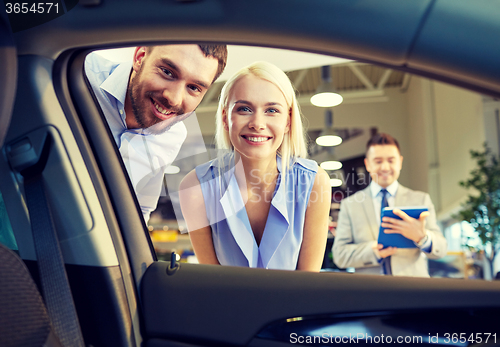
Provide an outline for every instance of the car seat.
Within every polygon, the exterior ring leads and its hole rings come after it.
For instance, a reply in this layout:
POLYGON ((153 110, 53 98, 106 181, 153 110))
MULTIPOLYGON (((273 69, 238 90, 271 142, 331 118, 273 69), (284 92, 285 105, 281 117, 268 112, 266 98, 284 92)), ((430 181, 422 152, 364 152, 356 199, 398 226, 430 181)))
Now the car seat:
POLYGON ((18 255, 0 243, 0 346, 5 347, 9 347, 62 346, 53 332, 45 305, 35 283, 24 263, 18 255))

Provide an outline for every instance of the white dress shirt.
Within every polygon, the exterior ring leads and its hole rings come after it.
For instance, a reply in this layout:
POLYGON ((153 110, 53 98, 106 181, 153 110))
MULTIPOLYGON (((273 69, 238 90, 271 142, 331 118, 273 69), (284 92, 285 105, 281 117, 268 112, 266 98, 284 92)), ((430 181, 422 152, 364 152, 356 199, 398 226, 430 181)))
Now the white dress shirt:
MULTIPOLYGON (((370 184, 370 189, 375 210, 375 215, 377 216, 377 220, 380 227, 381 212, 382 200, 383 195, 381 191, 383 188, 379 185, 373 181, 370 184)), ((387 199, 389 207, 395 207, 395 196, 399 185, 398 181, 395 181, 385 189, 388 191, 387 199)))
POLYGON ((149 220, 150 213, 155 210, 162 190, 163 178, 166 169, 175 159, 187 135, 186 127, 181 121, 169 129, 158 132, 158 126, 142 129, 128 129, 126 125, 124 108, 130 74, 132 69, 132 61, 121 63, 112 62, 95 53, 91 53, 87 57, 85 63, 85 72, 102 109, 121 155, 138 199, 145 221, 149 220))

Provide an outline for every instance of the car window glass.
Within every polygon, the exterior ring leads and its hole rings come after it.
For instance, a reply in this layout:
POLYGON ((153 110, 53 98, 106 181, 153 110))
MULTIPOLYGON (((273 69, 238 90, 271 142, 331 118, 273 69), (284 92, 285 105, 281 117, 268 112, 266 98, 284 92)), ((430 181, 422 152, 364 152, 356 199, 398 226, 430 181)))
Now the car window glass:
POLYGON ((13 250, 18 250, 17 244, 6 208, 5 206, 5 202, 0 191, 0 243, 13 250))
MULTIPOLYGON (((491 278, 497 271, 492 257, 494 248, 482 244, 478 235, 482 224, 462 222, 458 215, 473 189, 466 189, 459 183, 472 177, 470 172, 477 167, 477 161, 472 158, 470 150, 483 151, 485 142, 492 154, 498 156, 500 124, 499 112, 500 103, 495 99, 437 81, 374 65, 332 57, 280 50, 230 46, 227 69, 208 91, 193 115, 184 120, 186 137, 173 162, 165 167, 151 158, 146 150, 142 155, 145 166, 152 168, 149 174, 130 168, 132 184, 144 188, 145 176, 162 181, 161 191, 146 191, 143 195, 149 196, 156 207, 149 216, 147 224, 159 259, 169 259, 172 250, 179 254, 181 261, 197 262, 179 205, 178 186, 186 174, 199 165, 215 158, 220 154, 214 145, 215 117, 219 96, 226 79, 238 69, 256 60, 268 60, 285 71, 297 90, 297 98, 306 121, 307 133, 310 140, 308 156, 319 164, 327 162, 335 166, 325 167, 331 179, 332 199, 328 236, 322 271, 338 271, 359 272, 353 266, 340 267, 333 258, 331 249, 334 241, 341 201, 368 187, 371 177, 365 165, 366 144, 372 135, 382 132, 390 134, 398 139, 404 160, 398 181, 401 186, 428 193, 436 211, 436 222, 447 241, 446 255, 429 260, 429 273, 431 277, 476 278, 491 278), (310 98, 321 84, 326 65, 336 91, 343 96, 343 103, 334 107, 324 108, 311 105, 310 98), (343 139, 339 145, 330 147, 317 144, 315 140, 328 130, 343 139)), ((107 59, 124 62, 130 71, 133 48, 120 50, 108 50, 97 53, 107 59)), ((128 141, 132 144, 136 139, 123 137, 115 142, 128 141)), ((120 126, 117 113, 116 124, 110 123, 111 128, 120 126)), ((125 106, 113 105, 120 113, 125 106)), ((359 219, 364 218, 365 211, 359 210, 359 219)), ((108 99, 111 91, 107 90, 102 97, 108 99)), ((103 71, 94 71, 95 76, 103 71)), ((122 93, 130 92, 123 88, 122 93)))

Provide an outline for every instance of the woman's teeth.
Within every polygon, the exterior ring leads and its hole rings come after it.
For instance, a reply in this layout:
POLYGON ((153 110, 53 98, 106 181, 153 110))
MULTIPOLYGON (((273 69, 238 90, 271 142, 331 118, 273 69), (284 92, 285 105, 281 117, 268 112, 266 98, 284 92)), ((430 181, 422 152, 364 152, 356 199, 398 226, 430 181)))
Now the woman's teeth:
POLYGON ((261 142, 266 141, 269 139, 266 137, 247 137, 248 140, 252 142, 261 142))

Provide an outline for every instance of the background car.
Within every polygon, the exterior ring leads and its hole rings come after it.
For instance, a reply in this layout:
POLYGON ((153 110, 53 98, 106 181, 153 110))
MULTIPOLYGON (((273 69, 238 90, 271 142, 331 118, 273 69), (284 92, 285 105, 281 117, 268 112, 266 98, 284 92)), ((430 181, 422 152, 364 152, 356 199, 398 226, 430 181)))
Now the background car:
MULTIPOLYGON (((45 23, 28 28, 28 18, 19 13, 13 35, 9 33, 4 18, 2 38, 4 69, 0 79, 2 102, 0 141, 3 145, 0 163, 0 188, 19 254, 38 281, 37 259, 24 192, 26 181, 21 173, 30 162, 36 163, 41 156, 47 156, 43 177, 85 343, 95 346, 278 346, 306 342, 305 337, 316 336, 318 344, 329 345, 354 335, 380 337, 402 338, 402 342, 446 343, 464 345, 489 342, 499 343, 500 332, 494 319, 500 312, 500 282, 444 280, 351 275, 347 273, 309 273, 188 264, 178 266, 157 260, 148 232, 120 157, 106 124, 85 80, 83 65, 86 54, 96 49, 159 43, 216 42, 283 48, 337 56, 434 79, 496 98, 500 96, 500 50, 496 42, 500 32, 500 4, 484 0, 473 2, 462 0, 399 1, 395 0, 325 1, 274 0, 238 1, 223 0, 126 2, 115 0, 81 0, 78 4, 68 1, 59 3, 64 13, 45 23), (13 158, 20 154, 27 163, 19 167, 13 158)), ((450 115, 448 122, 462 122, 450 115)))

